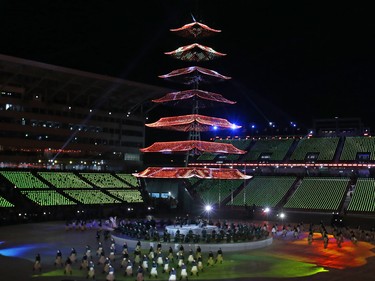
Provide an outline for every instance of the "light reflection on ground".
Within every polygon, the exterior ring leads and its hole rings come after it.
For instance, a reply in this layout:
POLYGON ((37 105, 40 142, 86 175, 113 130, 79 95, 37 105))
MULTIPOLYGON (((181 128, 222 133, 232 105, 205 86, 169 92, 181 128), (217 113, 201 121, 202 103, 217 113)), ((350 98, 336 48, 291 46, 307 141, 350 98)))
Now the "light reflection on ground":
POLYGON ((332 235, 328 235, 329 241, 327 248, 325 250, 324 247, 322 237, 320 233, 314 233, 313 243, 309 246, 308 244, 306 235, 301 239, 292 242, 288 245, 287 250, 290 256, 297 258, 302 261, 310 262, 327 268, 345 269, 345 268, 362 266, 366 264, 368 258, 375 256, 373 249, 375 248, 373 244, 365 242, 359 242, 355 245, 351 241, 346 239, 341 245, 341 248, 337 246, 336 240, 332 235))
MULTIPOLYGON (((345 240, 340 249, 336 243, 334 237, 330 235, 328 247, 324 250, 323 241, 320 233, 314 233, 314 240, 312 244, 308 245, 306 232, 298 238, 276 236, 272 245, 263 249, 242 252, 224 253, 224 263, 205 268, 204 272, 189 279, 193 280, 230 280, 241 278, 255 280, 266 280, 310 277, 329 274, 333 270, 345 271, 347 269, 364 267, 370 258, 375 256, 373 243, 359 242, 355 245, 349 240, 345 240)), ((26 259, 32 264, 35 254, 40 252, 42 257, 43 269, 41 273, 31 271, 30 267, 23 269, 31 275, 34 280, 59 280, 65 276, 62 268, 57 268, 53 265, 56 249, 61 249, 65 261, 72 246, 77 250, 79 260, 82 256, 86 245, 90 244, 94 250, 97 244, 95 237, 96 230, 92 229, 83 232, 58 230, 50 238, 46 238, 47 243, 22 244, 18 241, 9 241, 5 239, 0 245, 0 256, 15 257, 26 259)), ((74 263, 73 268, 73 273, 70 277, 76 280, 86 280, 86 270, 79 270, 79 263, 74 263)), ((123 275, 125 270, 121 268, 119 260, 114 262, 116 280, 131 280, 123 275)), ((97 264, 98 257, 94 256, 95 268, 97 272, 97 280, 105 280, 106 275, 102 273, 103 266, 97 264)), ((168 274, 160 274, 155 280, 167 280, 168 274)), ((109 241, 104 241, 104 248, 109 248, 109 241)), ((204 253, 204 260, 207 260, 207 253, 204 253)), ((148 249, 143 249, 143 253, 148 253, 148 249)), ((117 257, 121 258, 119 249, 117 257)), ((22 242, 26 242, 27 238, 23 238, 22 242)), ((177 270, 178 278, 181 270, 177 270)), ((175 263, 170 265, 178 267, 175 263)), ((150 280, 147 275, 145 279, 150 280)))

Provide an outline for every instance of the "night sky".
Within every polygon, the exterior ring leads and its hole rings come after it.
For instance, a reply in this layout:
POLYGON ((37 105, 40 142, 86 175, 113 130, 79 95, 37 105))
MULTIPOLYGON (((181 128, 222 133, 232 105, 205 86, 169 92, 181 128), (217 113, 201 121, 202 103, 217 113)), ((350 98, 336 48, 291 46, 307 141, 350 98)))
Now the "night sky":
MULTIPOLYGON (((373 104, 375 89, 375 20, 370 2, 326 3, 330 1, 208 1, 164 1, 160 0, 114 1, 23 1, 5 0, 0 3, 1 18, 0 33, 1 37, 0 53, 42 62, 180 90, 187 89, 183 85, 171 83, 157 77, 178 68, 189 66, 194 63, 180 62, 163 53, 194 42, 177 36, 168 30, 192 22, 192 17, 213 28, 223 30, 219 35, 196 41, 228 55, 217 60, 197 64, 233 78, 229 81, 200 86, 201 89, 217 92, 239 103, 229 107, 212 109, 210 115, 225 118, 246 128, 254 123, 259 127, 266 127, 270 120, 283 129, 292 121, 302 128, 311 128, 313 119, 360 117, 366 127, 375 128, 373 104)), ((158 107, 153 110, 162 116, 164 111, 158 107)))

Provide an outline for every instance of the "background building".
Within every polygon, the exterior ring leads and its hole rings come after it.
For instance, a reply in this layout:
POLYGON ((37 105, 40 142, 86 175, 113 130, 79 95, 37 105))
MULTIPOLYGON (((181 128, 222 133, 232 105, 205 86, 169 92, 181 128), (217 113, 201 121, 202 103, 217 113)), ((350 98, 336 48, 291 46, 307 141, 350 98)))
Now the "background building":
POLYGON ((124 80, 107 76, 90 73, 8 56, 0 55, 0 153, 1 157, 0 167, 23 168, 31 168, 91 170, 117 170, 133 172, 142 166, 142 158, 139 149, 145 146, 145 139, 143 103, 153 97, 166 93, 167 89, 124 80))

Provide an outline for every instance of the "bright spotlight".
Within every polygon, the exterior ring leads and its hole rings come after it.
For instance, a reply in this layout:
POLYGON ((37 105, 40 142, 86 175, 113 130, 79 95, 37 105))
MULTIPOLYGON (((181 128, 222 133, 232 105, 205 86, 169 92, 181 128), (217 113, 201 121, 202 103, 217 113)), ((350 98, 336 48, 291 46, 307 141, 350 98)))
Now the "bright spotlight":
POLYGON ((283 219, 285 218, 285 214, 284 213, 280 213, 280 218, 283 219))
POLYGON ((211 205, 207 205, 203 208, 205 208, 205 213, 206 211, 208 221, 210 221, 210 216, 212 209, 213 209, 211 205))
POLYGON ((266 207, 264 210, 265 213, 269 213, 270 212, 270 208, 266 207))

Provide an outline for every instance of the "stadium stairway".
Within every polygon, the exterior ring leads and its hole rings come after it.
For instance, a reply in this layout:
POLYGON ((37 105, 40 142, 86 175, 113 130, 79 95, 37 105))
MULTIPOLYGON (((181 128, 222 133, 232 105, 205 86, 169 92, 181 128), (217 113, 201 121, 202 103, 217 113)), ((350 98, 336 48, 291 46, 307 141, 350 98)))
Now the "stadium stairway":
POLYGON ((334 163, 338 163, 340 160, 341 153, 343 149, 345 141, 345 138, 344 137, 340 137, 335 153, 334 157, 333 159, 334 163))
POLYGON ((299 141, 296 139, 295 139, 289 148, 289 149, 284 158, 284 162, 285 161, 289 162, 290 160, 290 158, 292 154, 295 150, 297 146, 299 141))
POLYGON ((342 208, 340 210, 340 214, 345 214, 348 206, 350 202, 352 194, 353 191, 351 187, 352 185, 355 186, 357 182, 357 179, 353 179, 349 182, 347 190, 346 195, 343 201, 342 208))

